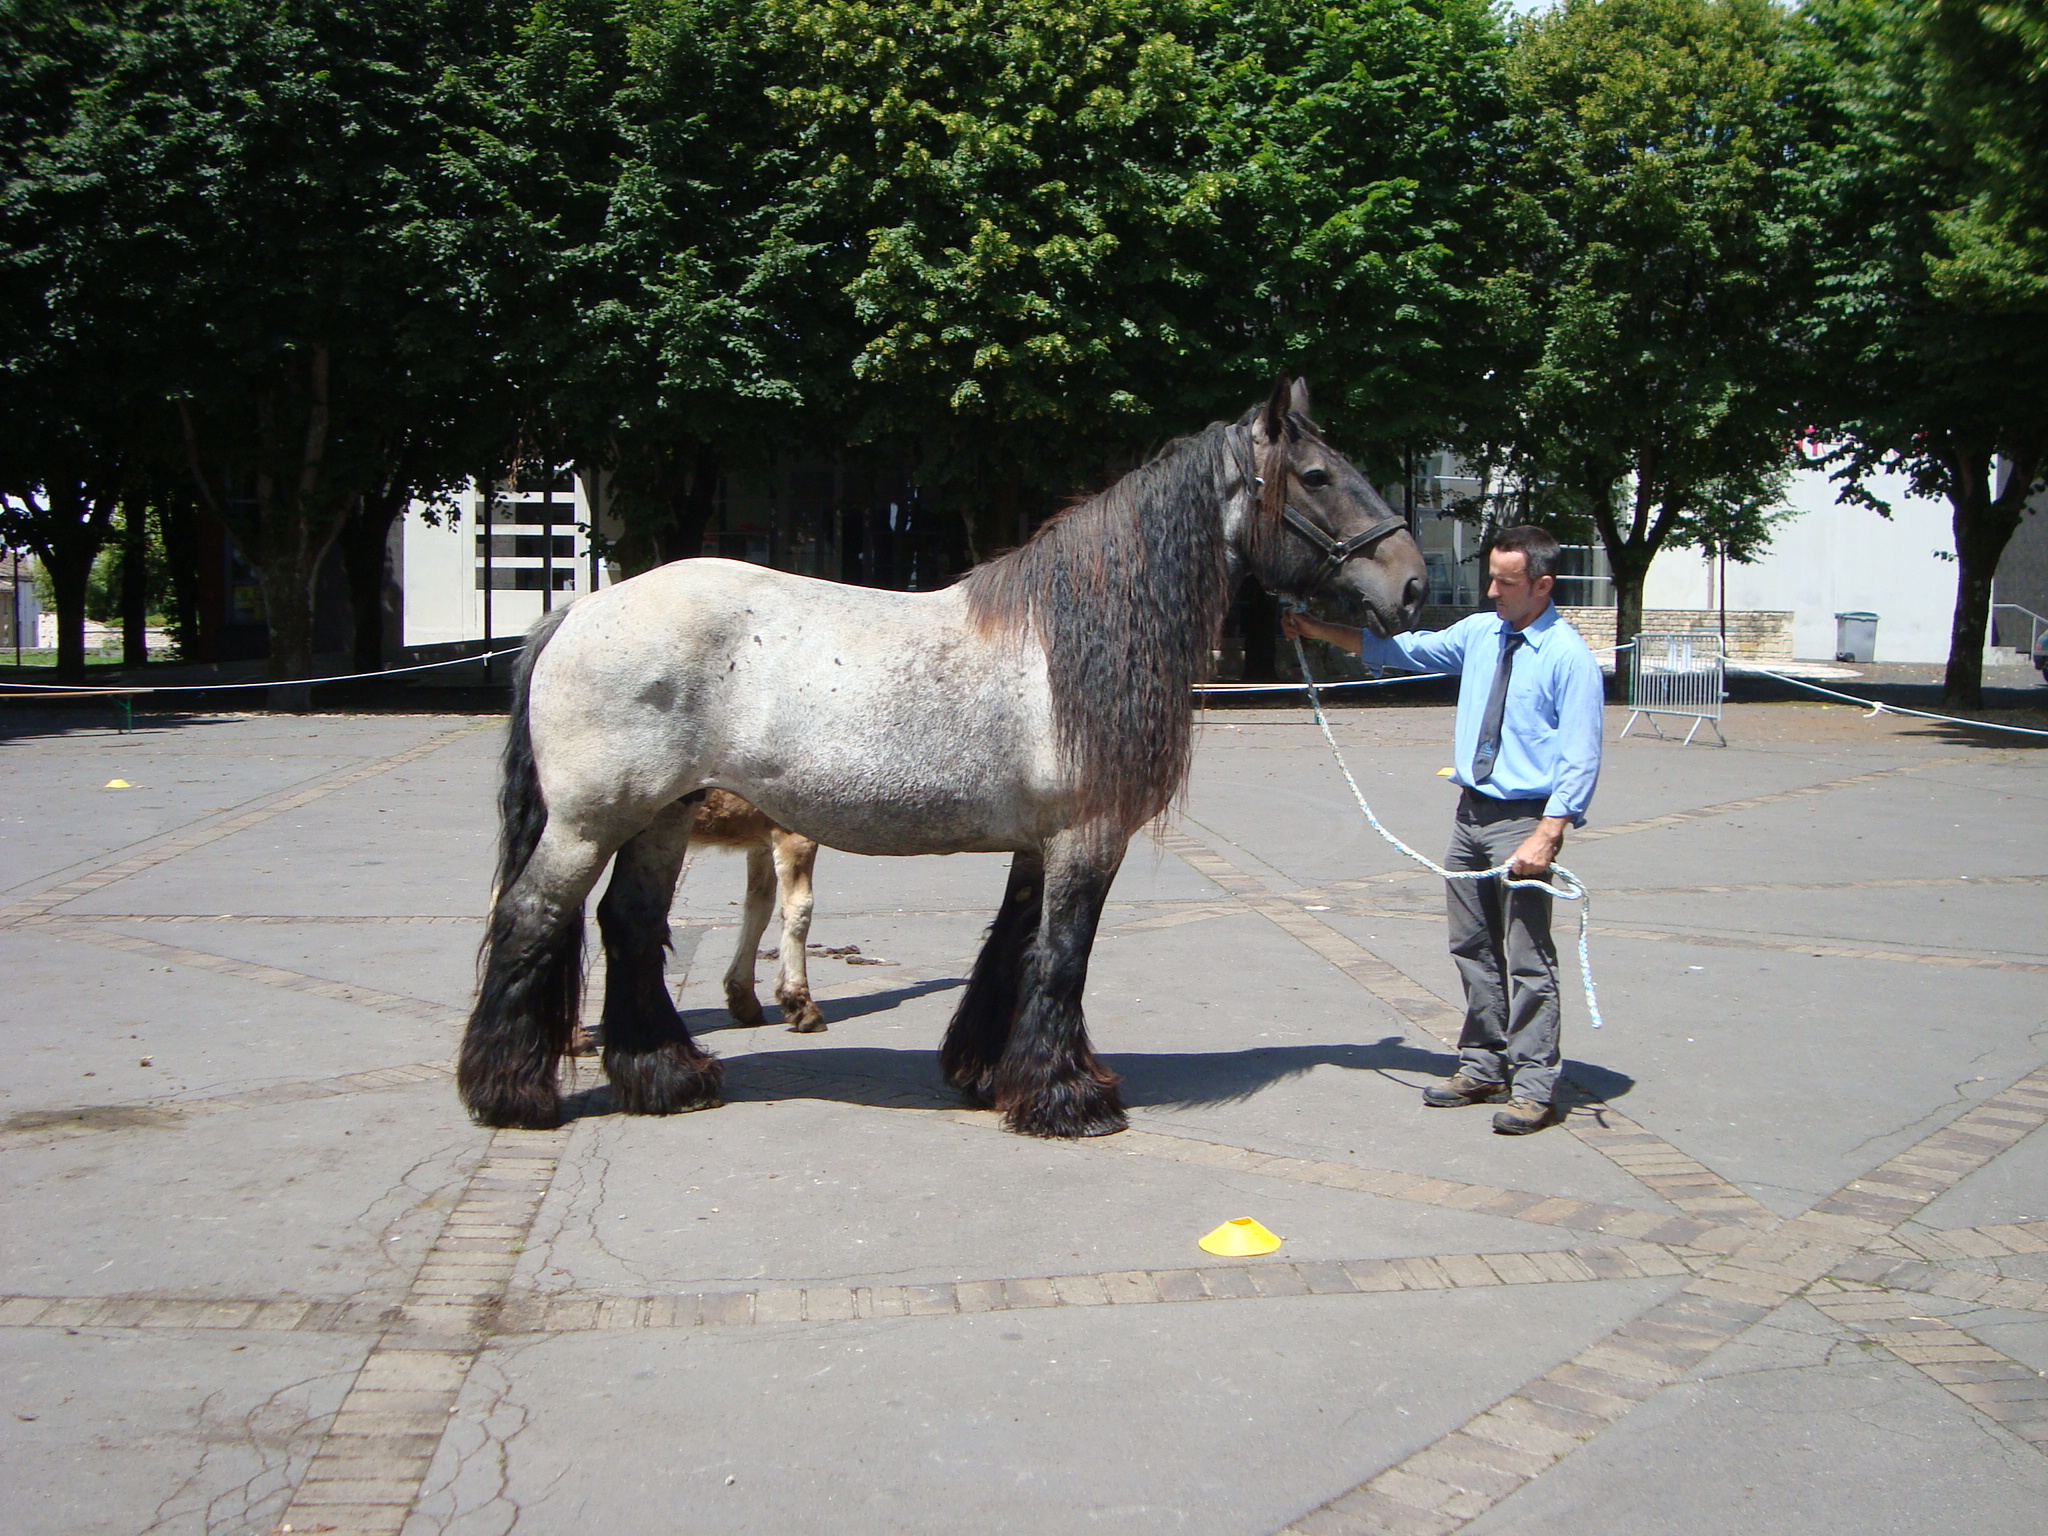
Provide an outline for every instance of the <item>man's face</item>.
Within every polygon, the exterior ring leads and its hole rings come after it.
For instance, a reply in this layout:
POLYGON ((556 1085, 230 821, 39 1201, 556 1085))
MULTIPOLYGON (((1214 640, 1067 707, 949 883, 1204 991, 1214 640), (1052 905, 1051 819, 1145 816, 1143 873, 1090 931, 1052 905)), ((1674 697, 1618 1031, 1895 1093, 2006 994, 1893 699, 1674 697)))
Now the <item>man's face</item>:
POLYGON ((1548 605, 1555 578, 1547 575, 1530 582, 1527 571, 1527 555, 1522 551, 1496 551, 1490 553, 1488 598, 1495 603, 1498 615, 1517 630, 1523 628, 1542 614, 1548 605))

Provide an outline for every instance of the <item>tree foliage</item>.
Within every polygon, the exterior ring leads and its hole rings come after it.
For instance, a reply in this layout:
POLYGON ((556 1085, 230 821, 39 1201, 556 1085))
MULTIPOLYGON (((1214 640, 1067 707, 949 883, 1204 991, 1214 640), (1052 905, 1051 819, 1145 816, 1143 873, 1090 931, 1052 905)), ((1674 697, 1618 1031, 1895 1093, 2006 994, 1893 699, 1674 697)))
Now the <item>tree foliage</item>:
POLYGON ((1740 557, 1764 538, 1763 518, 1784 484, 1798 428, 1798 356, 1787 344, 1804 286, 1798 248, 1782 205, 1798 165, 1802 128, 1789 100, 1783 12, 1772 0, 1572 0, 1520 24, 1509 69, 1513 117, 1509 179, 1515 260, 1489 282, 1495 322, 1519 354, 1511 411, 1501 429, 1522 477, 1547 492, 1548 512, 1588 521, 1606 547, 1617 592, 1618 634, 1639 629, 1643 580, 1656 553, 1671 544, 1702 545, 1740 557))
POLYGON ((1905 0, 1822 0, 1804 12, 1803 73, 1816 142, 1806 223, 1820 276, 1812 329, 1819 359, 1812 413, 1842 439, 1831 457, 1847 497, 1889 511, 1870 483, 1881 470, 1903 469, 1915 493, 1949 500, 1957 555, 1957 592, 1944 694, 1953 704, 1979 704, 1992 576, 2044 468, 2048 444, 2048 305, 2041 297, 2038 243, 2028 256, 2025 208, 2042 206, 2039 145, 2015 153, 2011 135, 2024 133, 2027 92, 2039 93, 2038 67, 1987 24, 1905 0))

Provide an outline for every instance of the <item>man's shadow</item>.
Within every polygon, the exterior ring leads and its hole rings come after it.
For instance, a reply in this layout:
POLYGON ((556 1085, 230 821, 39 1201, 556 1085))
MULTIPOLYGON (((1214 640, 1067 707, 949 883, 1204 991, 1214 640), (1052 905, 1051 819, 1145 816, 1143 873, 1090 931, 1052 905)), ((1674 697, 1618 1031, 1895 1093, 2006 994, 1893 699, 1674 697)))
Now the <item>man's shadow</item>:
MULTIPOLYGON (((1232 1051, 1106 1053, 1102 1059, 1121 1077, 1124 1101, 1131 1108, 1187 1109, 1242 1104, 1268 1089, 1323 1067, 1377 1074, 1413 1088, 1406 1076, 1448 1078, 1457 1068, 1456 1052, 1433 1043, 1417 1044, 1397 1035, 1366 1043, 1254 1046, 1232 1051)), ((729 1103, 805 1098, 873 1107, 951 1107, 963 1102, 938 1071, 936 1038, 927 1046, 899 1048, 838 1044, 827 1034, 789 1045, 725 1056, 725 1092, 729 1103)), ((910 1001, 965 984, 949 977, 819 1004, 830 1024, 887 1011, 910 1001)), ((1574 1098, 1611 1101, 1630 1092, 1635 1079, 1611 1069, 1570 1060, 1565 1070, 1574 1098)), ((565 1097, 565 1110, 573 1117, 610 1113, 609 1090, 589 1085, 565 1097)), ((694 1034, 742 1029, 722 1011, 694 1010, 687 1017, 694 1034)), ((757 1028, 777 1032, 781 1025, 771 1022, 757 1028)))

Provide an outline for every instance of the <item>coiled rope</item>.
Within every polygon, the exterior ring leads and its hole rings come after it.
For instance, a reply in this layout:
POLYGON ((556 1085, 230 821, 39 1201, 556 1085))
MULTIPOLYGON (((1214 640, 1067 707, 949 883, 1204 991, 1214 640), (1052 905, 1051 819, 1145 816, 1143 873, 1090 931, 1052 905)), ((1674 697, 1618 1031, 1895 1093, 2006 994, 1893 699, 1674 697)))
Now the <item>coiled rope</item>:
POLYGON ((1539 890, 1555 898, 1579 903, 1578 952, 1585 995, 1593 1029, 1603 1027, 1589 953, 1590 899, 1586 886, 1563 865, 1551 865, 1552 881, 1514 877, 1506 864, 1488 870, 1472 871, 1449 871, 1400 839, 1380 822, 1358 784, 1332 732, 1320 700, 1320 690, 1312 674, 1299 635, 1291 637, 1314 715, 1344 778, 1369 824, 1385 841, 1413 861, 1445 880, 1499 879, 1507 887, 1539 890))

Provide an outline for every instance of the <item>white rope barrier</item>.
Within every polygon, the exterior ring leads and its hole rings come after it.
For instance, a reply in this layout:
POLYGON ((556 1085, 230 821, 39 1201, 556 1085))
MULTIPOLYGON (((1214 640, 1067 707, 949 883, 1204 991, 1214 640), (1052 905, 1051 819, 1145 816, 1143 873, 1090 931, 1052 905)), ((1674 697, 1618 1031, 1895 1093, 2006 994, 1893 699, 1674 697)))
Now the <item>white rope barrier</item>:
POLYGON ((99 687, 0 681, 0 692, 12 689, 80 694, 114 694, 211 692, 289 687, 308 687, 341 682, 377 679, 493 660, 500 657, 516 654, 523 648, 523 644, 496 651, 383 671, 318 678, 234 683, 219 683, 130 687, 99 687))
POLYGON ((1731 669, 1770 677, 1816 693, 1867 708, 1866 720, 1887 713, 1967 726, 1981 729, 2003 731, 2039 737, 2048 737, 2048 730, 2037 729, 1911 709, 1829 689, 1774 669, 1725 659, 1723 664, 1731 669))
POLYGON ((1512 876, 1507 864, 1484 871, 1449 871, 1395 836, 1379 821, 1352 773, 1328 723, 1320 701, 1320 686, 1313 680, 1299 636, 1292 637, 1315 718, 1358 805, 1375 831, 1398 851, 1431 872, 1447 880, 1500 879, 1507 887, 1536 889, 1559 899, 1580 903, 1578 949, 1585 994, 1593 1029, 1603 1027, 1589 954, 1590 899, 1585 885, 1564 866, 1552 864, 1550 873, 1560 883, 1512 876))

